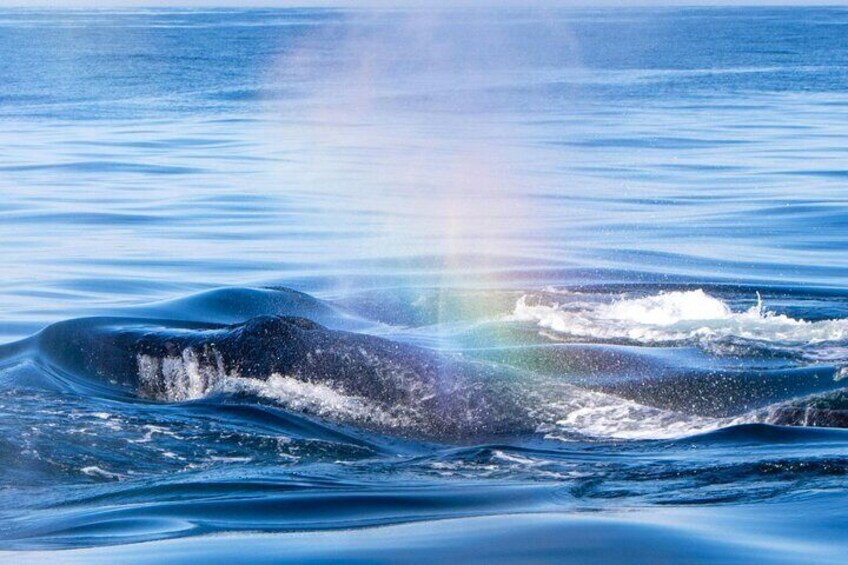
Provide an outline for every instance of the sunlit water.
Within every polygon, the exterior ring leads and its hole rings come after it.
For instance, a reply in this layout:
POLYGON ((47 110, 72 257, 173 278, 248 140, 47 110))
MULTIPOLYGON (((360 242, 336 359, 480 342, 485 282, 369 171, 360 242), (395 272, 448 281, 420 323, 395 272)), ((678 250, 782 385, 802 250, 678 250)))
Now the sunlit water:
POLYGON ((846 553, 848 446, 848 254, 848 51, 844 50, 848 11, 836 9, 349 11, 313 10, 0 11, 0 482, 0 560, 11 562, 193 562, 362 560, 377 561, 840 562, 846 553))

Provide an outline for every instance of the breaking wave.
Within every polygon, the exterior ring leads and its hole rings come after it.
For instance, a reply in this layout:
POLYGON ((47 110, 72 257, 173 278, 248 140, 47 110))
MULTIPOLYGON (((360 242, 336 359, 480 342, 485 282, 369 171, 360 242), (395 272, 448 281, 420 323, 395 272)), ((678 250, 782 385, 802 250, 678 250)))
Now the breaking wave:
MULTIPOLYGON (((840 319, 805 320, 767 310, 760 298, 753 306, 728 302, 699 289, 635 296, 582 293, 550 290, 524 294, 505 323, 502 314, 490 319, 505 341, 488 348, 497 358, 487 358, 471 348, 456 354, 403 341, 403 329, 397 326, 390 339, 328 327, 305 318, 286 315, 295 305, 298 314, 321 313, 328 324, 348 324, 352 314, 287 289, 252 291, 237 289, 191 299, 209 302, 204 311, 219 312, 215 305, 243 302, 256 307, 255 295, 268 305, 247 310, 253 317, 228 323, 175 321, 164 317, 162 305, 150 310, 154 317, 76 319, 54 324, 29 340, 6 348, 7 358, 48 368, 54 387, 111 398, 172 403, 243 401, 274 406, 299 417, 406 438, 465 443, 493 438, 538 437, 568 441, 590 438, 655 439, 685 437, 739 424, 756 423, 848 427, 848 403, 842 400, 844 369, 819 363, 840 360, 848 321, 840 319), (515 328, 528 323, 554 341, 543 345, 515 328), (702 346, 708 354, 699 360, 678 353, 690 345, 702 346), (747 364, 737 361, 750 352, 753 360, 747 364), (785 356, 776 362, 768 360, 776 351, 785 356), (736 355, 727 362, 712 354, 736 355)), ((469 324, 470 331, 479 331, 487 325, 469 324)), ((11 380, 18 369, 5 371, 11 380)))
POLYGON ((615 297, 558 291, 522 295, 509 319, 535 323, 556 339, 590 340, 596 342, 624 342, 643 345, 667 345, 696 344, 716 353, 740 354, 740 346, 762 344, 785 353, 793 353, 808 360, 842 362, 848 359, 848 319, 833 319, 810 321, 768 311, 758 293, 755 306, 736 310, 727 302, 702 290, 664 292, 642 297, 615 297))

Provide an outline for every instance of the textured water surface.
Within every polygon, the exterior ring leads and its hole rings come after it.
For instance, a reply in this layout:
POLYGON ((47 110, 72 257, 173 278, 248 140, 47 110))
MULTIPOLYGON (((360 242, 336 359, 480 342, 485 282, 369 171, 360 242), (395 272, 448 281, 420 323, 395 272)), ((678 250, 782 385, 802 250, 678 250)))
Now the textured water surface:
POLYGON ((715 9, 446 11, 264 10, 1 11, 0 32, 0 561, 57 563, 336 562, 831 562, 844 561, 848 462, 848 275, 845 148, 848 140, 848 11, 840 9, 715 9))

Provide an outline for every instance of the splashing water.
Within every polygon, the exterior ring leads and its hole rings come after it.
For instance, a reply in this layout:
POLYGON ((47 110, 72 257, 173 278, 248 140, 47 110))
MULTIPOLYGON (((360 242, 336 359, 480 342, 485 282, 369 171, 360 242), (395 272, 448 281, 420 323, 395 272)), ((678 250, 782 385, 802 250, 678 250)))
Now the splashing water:
POLYGON ((846 13, 838 9, 758 8, 568 10, 520 7, 502 10, 354 10, 284 9, 3 11, 0 21, 0 138, 5 139, 0 178, 0 541, 0 562, 187 563, 206 561, 528 562, 557 560, 626 562, 844 562, 848 460, 848 314, 845 161, 848 74, 843 60, 846 13))
POLYGON ((840 319, 811 322, 767 311, 759 294, 755 305, 746 310, 734 311, 725 301, 699 290, 666 292, 640 298, 621 298, 610 301, 605 297, 591 297, 578 294, 548 293, 522 296, 517 302, 511 320, 534 322, 540 327, 571 338, 599 340, 624 340, 640 344, 693 343, 720 350, 722 343, 738 340, 770 344, 776 347, 801 349, 813 345, 816 349, 812 356, 819 359, 832 358, 834 352, 841 351, 848 336, 848 320, 840 319))

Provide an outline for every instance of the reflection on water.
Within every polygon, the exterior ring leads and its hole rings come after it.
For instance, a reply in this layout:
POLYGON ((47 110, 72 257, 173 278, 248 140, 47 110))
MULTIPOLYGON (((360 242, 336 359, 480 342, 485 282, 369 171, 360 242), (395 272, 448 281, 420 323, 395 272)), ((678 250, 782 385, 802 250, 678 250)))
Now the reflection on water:
POLYGON ((715 9, 519 10, 486 11, 242 10, 0 11, 0 344, 0 549, 42 551, 83 547, 82 552, 0 554, 0 560, 185 562, 242 558, 247 547, 256 559, 404 561, 561 559, 839 562, 844 551, 847 404, 843 390, 848 362, 845 163, 848 63, 843 45, 848 12, 838 9, 715 9))

